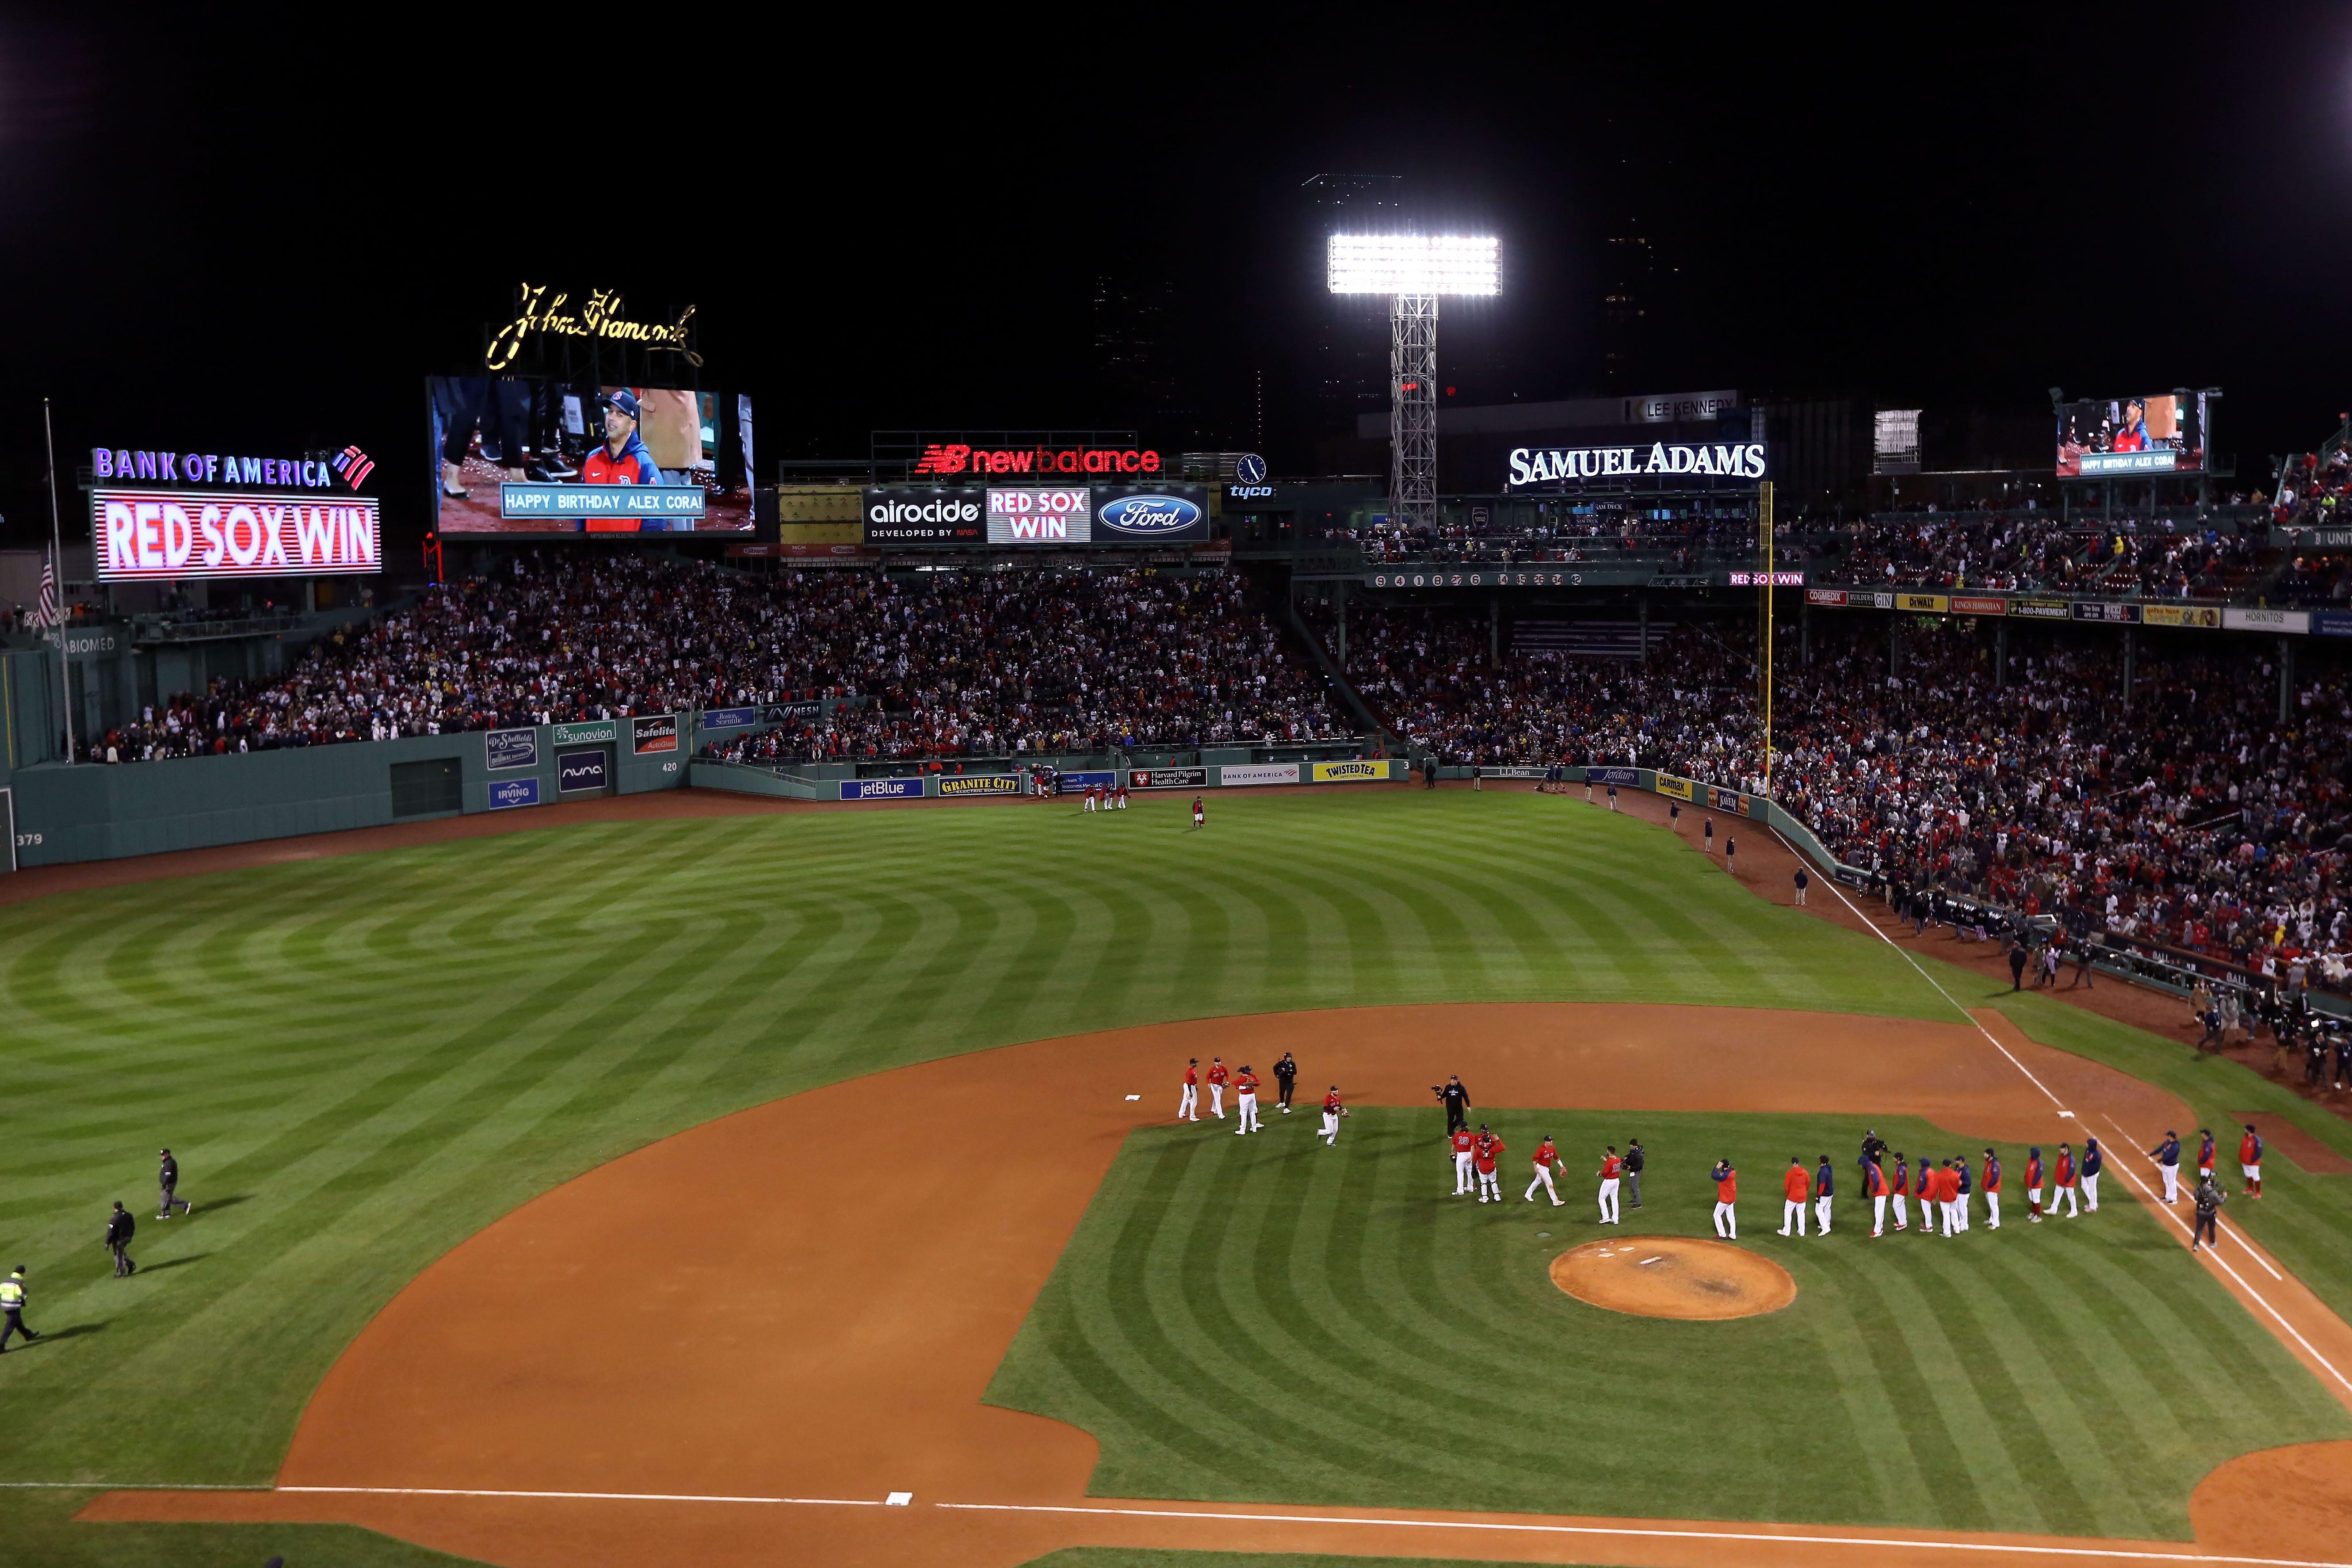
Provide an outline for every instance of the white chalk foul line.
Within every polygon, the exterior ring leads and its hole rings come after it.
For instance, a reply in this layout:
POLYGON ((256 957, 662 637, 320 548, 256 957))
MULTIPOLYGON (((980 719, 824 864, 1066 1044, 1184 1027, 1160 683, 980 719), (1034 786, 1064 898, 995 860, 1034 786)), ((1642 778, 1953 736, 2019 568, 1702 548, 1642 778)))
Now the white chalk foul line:
POLYGON ((2013 1543, 1637 1527, 1223 1511, 1049 1505, 933 1503, 942 1510, 1025 1512, 1228 1521, 1361 1526, 1589 1536, 1946 1551, 2138 1561, 2250 1564, 2263 1568, 2352 1568, 2342 1563, 2095 1547, 2038 1546, 2013 1543))
MULTIPOLYGON (((2062 1116, 2075 1117, 2064 1103, 1921 966, 1907 950, 1895 943, 1848 899, 1833 876, 1827 884, 1864 925, 1903 957, 1932 987, 2049 1099, 2062 1116)), ((2352 1381, 2318 1352, 2266 1298, 2214 1251, 2209 1248, 2205 1254, 2277 1323, 2282 1330, 2348 1393, 2352 1393, 2352 1381)), ((2126 1164, 2115 1167, 2149 1198, 2149 1205, 2162 1212, 2178 1227, 2189 1229, 2168 1206, 2154 1200, 2152 1192, 2126 1164)), ((2109 1116, 2104 1118, 2128 1143, 2133 1141, 2109 1116)), ((1774 828, 1774 835, 1791 854, 1803 858, 1774 828)), ((2247 1245, 2239 1237, 2242 1247, 2247 1245)))
POLYGON ((413 1496, 578 1500, 647 1501, 726 1504, 884 1507, 884 1499, 854 1500, 809 1498, 689 1494, 655 1494, 589 1491, 337 1486, 278 1486, 278 1492, 312 1494, 413 1496))

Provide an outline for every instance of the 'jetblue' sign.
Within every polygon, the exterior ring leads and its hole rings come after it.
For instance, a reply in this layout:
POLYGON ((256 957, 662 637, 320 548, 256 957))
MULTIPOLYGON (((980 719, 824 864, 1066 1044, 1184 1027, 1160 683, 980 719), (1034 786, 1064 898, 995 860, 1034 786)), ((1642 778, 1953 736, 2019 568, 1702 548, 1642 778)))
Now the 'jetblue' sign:
POLYGON ((840 781, 840 798, 845 801, 919 797, 923 794, 922 780, 918 777, 850 780, 840 781))

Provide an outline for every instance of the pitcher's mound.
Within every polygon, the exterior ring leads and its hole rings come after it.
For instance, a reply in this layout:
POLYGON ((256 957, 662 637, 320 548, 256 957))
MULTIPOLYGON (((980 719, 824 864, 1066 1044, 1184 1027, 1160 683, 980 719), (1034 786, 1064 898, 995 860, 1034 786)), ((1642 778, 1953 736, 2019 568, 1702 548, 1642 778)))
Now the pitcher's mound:
POLYGON ((1786 1270, 1766 1258, 1723 1242, 1685 1238, 1614 1238, 1588 1243, 1557 1257, 1550 1265, 1550 1279, 1564 1292, 1595 1305, 1630 1314, 1685 1320, 1728 1319, 1772 1312, 1795 1300, 1796 1285, 1786 1270))

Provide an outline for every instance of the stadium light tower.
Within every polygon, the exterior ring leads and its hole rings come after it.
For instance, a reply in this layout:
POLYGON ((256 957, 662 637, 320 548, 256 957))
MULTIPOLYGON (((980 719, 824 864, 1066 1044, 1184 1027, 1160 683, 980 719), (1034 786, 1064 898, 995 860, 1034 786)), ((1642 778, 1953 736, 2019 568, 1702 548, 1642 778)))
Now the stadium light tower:
POLYGON ((1410 525, 1433 525, 1437 518, 1435 461, 1435 344, 1439 301, 1442 296, 1491 296, 1499 292, 1499 245, 1491 236, 1330 235, 1328 286, 1334 294, 1384 294, 1391 299, 1391 415, 1392 511, 1410 525))

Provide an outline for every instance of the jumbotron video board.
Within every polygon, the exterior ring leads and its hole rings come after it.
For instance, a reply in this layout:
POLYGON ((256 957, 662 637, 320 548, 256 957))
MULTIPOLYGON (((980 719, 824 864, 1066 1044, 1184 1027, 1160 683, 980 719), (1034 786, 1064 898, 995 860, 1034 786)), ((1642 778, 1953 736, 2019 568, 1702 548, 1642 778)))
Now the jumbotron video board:
POLYGON ((436 527, 445 535, 522 538, 683 532, 747 535, 752 532, 753 417, 749 395, 642 385, 576 385, 541 376, 436 376, 428 383, 436 527))
POLYGON ((2056 475, 2065 478, 2102 478, 2203 472, 2206 467, 2210 393, 2182 388, 2162 394, 2063 402, 2057 405, 2056 475))

